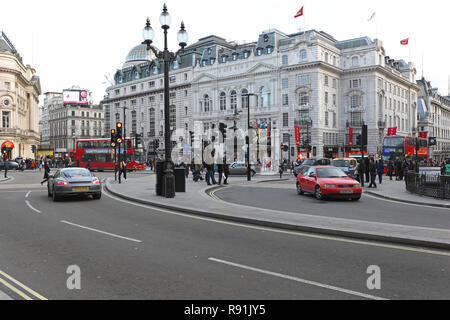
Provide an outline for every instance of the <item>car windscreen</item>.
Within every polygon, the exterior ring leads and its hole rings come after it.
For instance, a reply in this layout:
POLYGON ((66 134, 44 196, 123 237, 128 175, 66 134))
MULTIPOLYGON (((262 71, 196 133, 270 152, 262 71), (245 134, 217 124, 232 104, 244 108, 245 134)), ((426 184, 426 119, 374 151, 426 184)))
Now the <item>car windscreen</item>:
POLYGON ((348 176, 340 169, 336 168, 335 168, 318 168, 317 171, 317 177, 320 178, 344 178, 348 176))
POLYGON ((302 165, 307 166, 314 165, 316 161, 311 159, 308 159, 304 161, 302 165))
POLYGON ((90 177, 91 177, 91 172, 85 169, 71 169, 69 170, 64 170, 62 173, 63 176, 69 178, 90 177))
POLYGON ((350 165, 349 161, 345 160, 335 160, 331 162, 331 165, 337 167, 342 168, 347 167, 351 166, 350 165))

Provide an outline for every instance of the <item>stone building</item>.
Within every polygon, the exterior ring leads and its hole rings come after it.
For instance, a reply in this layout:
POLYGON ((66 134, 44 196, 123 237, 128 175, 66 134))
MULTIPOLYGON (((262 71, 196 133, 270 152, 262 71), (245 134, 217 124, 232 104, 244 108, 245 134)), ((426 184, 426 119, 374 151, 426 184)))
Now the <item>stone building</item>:
POLYGON ((40 143, 39 126, 38 128, 39 118, 39 96, 41 92, 40 80, 32 66, 24 64, 21 57, 16 49, 3 31, 0 31, 0 114, 1 118, 0 127, 0 145, 7 143, 10 148, 7 149, 8 156, 13 159, 20 156, 24 158, 34 158, 35 156, 32 151, 32 146, 38 147, 40 143))
POLYGON ((423 78, 417 81, 417 82, 420 87, 420 91, 418 99, 418 121, 416 133, 423 132, 427 132, 429 137, 435 137, 437 140, 437 145, 430 148, 429 155, 431 159, 440 162, 450 158, 450 96, 444 96, 439 93, 437 88, 433 88, 430 82, 423 78))

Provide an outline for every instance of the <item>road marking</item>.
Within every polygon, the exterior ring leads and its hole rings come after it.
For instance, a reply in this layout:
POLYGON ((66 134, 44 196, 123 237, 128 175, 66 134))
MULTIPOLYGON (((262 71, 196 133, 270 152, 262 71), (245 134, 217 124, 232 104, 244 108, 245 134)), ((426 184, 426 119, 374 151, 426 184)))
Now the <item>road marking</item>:
POLYGON ((28 207, 35 212, 39 214, 42 212, 38 210, 32 206, 28 200, 25 201, 28 207))
POLYGON ((112 237, 113 237, 130 241, 140 243, 142 243, 142 241, 131 238, 118 235, 110 233, 96 229, 83 226, 63 220, 59 222, 66 224, 80 228, 95 232, 111 236, 112 237))
POLYGON ((344 238, 307 233, 305 233, 298 231, 290 231, 272 228, 255 226, 248 224, 232 222, 198 216, 191 214, 186 214, 159 208, 148 205, 141 204, 122 199, 112 195, 103 188, 103 193, 108 197, 117 201, 135 206, 140 207, 173 215, 199 220, 233 226, 243 228, 256 230, 260 231, 277 233, 309 238, 325 240, 369 246, 405 251, 450 257, 450 252, 448 252, 433 250, 423 249, 398 245, 391 245, 360 240, 355 240, 344 238))
POLYGON ((32 191, 30 191, 26 194, 25 198, 28 198, 32 191))
POLYGON ((321 283, 283 274, 260 269, 231 262, 214 258, 210 258, 207 260, 231 266, 238 268, 256 272, 272 276, 289 280, 309 285, 324 288, 330 290, 336 291, 360 297, 373 300, 388 300, 388 299, 366 294, 359 292, 350 290, 321 283))
POLYGON ((9 280, 17 286, 20 288, 17 288, 4 280, 4 279, 0 278, 0 283, 1 283, 14 292, 23 298, 27 300, 34 300, 27 294, 30 294, 35 297, 41 300, 49 300, 35 291, 31 289, 22 283, 5 273, 0 270, 0 275, 9 280), (21 290, 19 289, 21 289, 25 290, 26 294, 21 290))

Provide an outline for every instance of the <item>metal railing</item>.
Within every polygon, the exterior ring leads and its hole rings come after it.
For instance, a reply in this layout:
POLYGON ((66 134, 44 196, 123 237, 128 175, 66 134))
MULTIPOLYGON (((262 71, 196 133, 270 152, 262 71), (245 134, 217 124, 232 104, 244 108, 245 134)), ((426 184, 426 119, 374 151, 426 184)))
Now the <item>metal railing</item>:
POLYGON ((407 173, 406 180, 406 188, 409 192, 417 194, 422 196, 426 196, 441 199, 450 199, 450 176, 435 175, 431 175, 412 173, 407 173))

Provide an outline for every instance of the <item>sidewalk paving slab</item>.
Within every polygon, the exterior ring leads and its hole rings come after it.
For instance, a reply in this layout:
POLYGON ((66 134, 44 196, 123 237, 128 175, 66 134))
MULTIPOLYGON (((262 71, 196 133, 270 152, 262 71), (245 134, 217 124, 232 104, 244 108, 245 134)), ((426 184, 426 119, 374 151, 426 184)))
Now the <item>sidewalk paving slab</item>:
MULTIPOLYGON (((307 232, 319 233, 336 236, 350 237, 359 239, 398 243, 423 247, 429 247, 443 249, 450 249, 450 230, 401 225, 327 217, 263 209, 228 203, 221 200, 214 199, 208 194, 222 186, 206 186, 204 182, 193 183, 190 178, 187 182, 187 193, 177 193, 175 199, 167 199, 156 195, 155 186, 155 176, 144 177, 132 178, 120 185, 109 178, 105 183, 105 187, 111 194, 130 201, 170 210, 201 216, 261 226, 307 232)), ((281 180, 267 180, 267 177, 259 177, 250 183, 272 182, 281 180)), ((232 185, 244 185, 248 183, 242 177, 241 182, 232 181, 232 185)))
POLYGON ((430 197, 422 196, 411 193, 406 190, 406 186, 404 181, 398 181, 384 180, 382 184, 377 184, 377 189, 373 188, 371 189, 365 188, 365 193, 390 200, 398 201, 406 203, 424 205, 432 206, 437 207, 450 208, 450 200, 439 199, 430 197))

